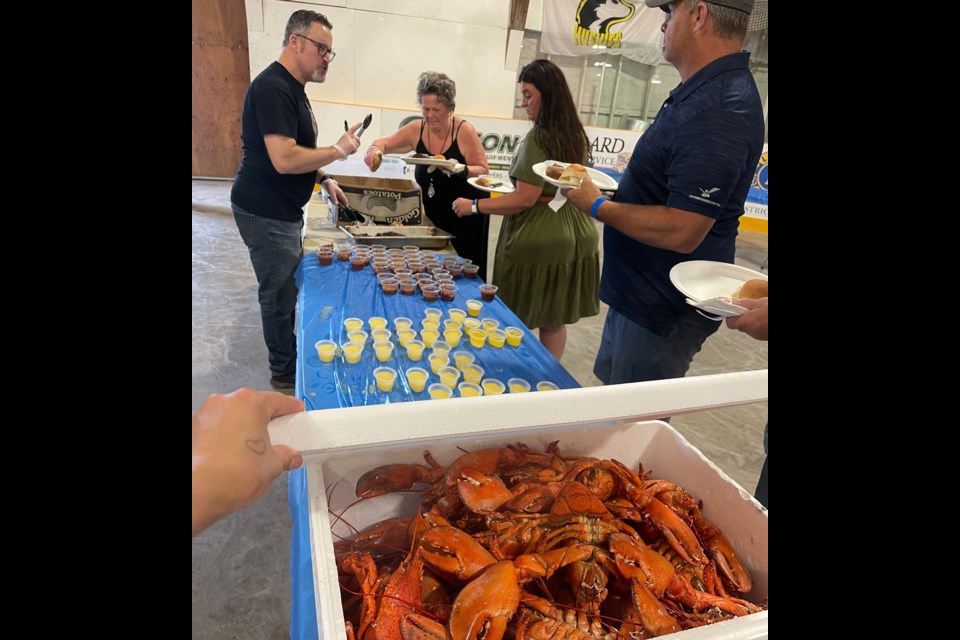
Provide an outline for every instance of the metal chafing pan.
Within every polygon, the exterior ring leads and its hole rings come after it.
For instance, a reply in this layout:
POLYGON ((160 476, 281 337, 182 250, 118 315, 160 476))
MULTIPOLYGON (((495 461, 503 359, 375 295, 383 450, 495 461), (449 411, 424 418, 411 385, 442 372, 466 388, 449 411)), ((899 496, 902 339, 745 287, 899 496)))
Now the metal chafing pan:
POLYGON ((443 248, 454 236, 436 227, 420 225, 401 226, 387 225, 339 225, 345 234, 359 244, 382 244, 388 247, 417 246, 423 248, 443 248))

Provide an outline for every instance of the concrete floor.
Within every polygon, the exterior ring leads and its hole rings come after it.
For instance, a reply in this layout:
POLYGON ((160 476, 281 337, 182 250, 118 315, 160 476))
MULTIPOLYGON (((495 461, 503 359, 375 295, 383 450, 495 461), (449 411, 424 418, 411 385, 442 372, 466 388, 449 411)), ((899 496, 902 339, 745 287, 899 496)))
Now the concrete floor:
MULTIPOLYGON (((193 180, 192 392, 194 413, 210 393, 231 391, 242 386, 270 390, 266 351, 262 338, 255 280, 247 251, 238 234, 229 205, 230 181, 193 180)), ((290 518, 287 503, 286 475, 280 477, 261 501, 222 520, 193 539, 193 608, 192 637, 196 640, 240 638, 277 639, 289 638, 290 595, 290 518)), ((739 484, 752 493, 763 462, 762 436, 767 417, 767 402, 674 417, 670 424, 739 484)), ((689 376, 767 369, 767 343, 754 341, 746 335, 723 327, 708 339, 692 364, 689 376)), ((591 372, 607 308, 602 302, 600 315, 568 327, 568 344, 561 363, 582 386, 595 386, 601 383, 591 372)), ((740 232, 735 263, 766 272, 767 234, 740 232)), ((490 265, 500 225, 499 217, 491 218, 490 265)))

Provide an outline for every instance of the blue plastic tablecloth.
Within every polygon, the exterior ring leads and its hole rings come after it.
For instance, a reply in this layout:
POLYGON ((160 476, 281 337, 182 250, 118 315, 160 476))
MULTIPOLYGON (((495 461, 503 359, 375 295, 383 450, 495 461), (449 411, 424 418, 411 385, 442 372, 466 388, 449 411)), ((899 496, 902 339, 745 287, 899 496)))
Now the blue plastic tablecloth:
MULTIPOLYGON (((370 337, 359 364, 349 365, 339 355, 330 363, 321 363, 314 345, 318 340, 331 339, 339 343, 346 342, 345 317, 362 318, 369 334, 368 318, 376 316, 385 317, 392 332, 392 319, 401 315, 410 318, 418 332, 427 306, 441 308, 445 320, 450 308, 466 309, 466 299, 481 299, 479 290, 482 280, 461 278, 454 281, 459 289, 453 302, 425 302, 420 295, 384 295, 370 266, 360 271, 352 271, 349 262, 335 262, 329 266, 320 266, 316 255, 310 254, 303 258, 295 276, 298 286, 298 362, 296 395, 306 403, 307 410, 429 400, 428 392, 414 393, 408 387, 404 373, 407 367, 417 366, 430 370, 426 349, 422 361, 412 363, 393 338, 396 347, 389 363, 376 361, 370 337), (393 392, 383 393, 376 390, 373 369, 383 364, 399 371, 393 392)), ((501 328, 515 326, 525 330, 520 347, 493 348, 488 344, 480 349, 472 348, 466 336, 454 350, 464 350, 475 354, 477 363, 485 370, 484 377, 493 377, 505 382, 512 377, 524 378, 534 387, 539 380, 550 380, 563 390, 580 386, 508 307, 498 299, 485 303, 479 317, 499 320, 501 328)), ((294 639, 318 639, 317 613, 315 603, 309 525, 308 495, 305 469, 289 472, 288 499, 292 521, 291 576, 292 593, 290 634, 294 639)), ((428 383, 440 381, 432 371, 428 383)))

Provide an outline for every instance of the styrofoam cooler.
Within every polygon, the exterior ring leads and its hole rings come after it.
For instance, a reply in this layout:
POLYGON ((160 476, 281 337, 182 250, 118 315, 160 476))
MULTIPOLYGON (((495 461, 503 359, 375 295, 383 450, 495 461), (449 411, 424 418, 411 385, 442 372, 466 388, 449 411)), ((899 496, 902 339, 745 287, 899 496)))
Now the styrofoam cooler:
MULTIPOLYGON (((427 449, 442 464, 448 464, 465 451, 523 443, 542 451, 555 439, 563 454, 617 459, 635 470, 639 462, 654 477, 675 482, 703 501, 703 515, 722 530, 753 577, 754 587, 745 597, 756 603, 768 597, 767 510, 666 422, 639 418, 660 417, 759 401, 766 398, 767 370, 642 383, 535 393, 430 401, 307 412, 275 419, 270 427, 272 441, 297 448, 304 454, 309 490, 314 583, 320 637, 329 640, 346 638, 332 542, 352 534, 346 523, 331 524, 331 513, 342 514, 345 521, 360 530, 390 516, 409 517, 415 514, 420 493, 396 493, 356 502, 355 487, 359 476, 376 466, 395 463, 424 463, 423 452, 427 449)), ((767 637, 768 611, 673 634, 678 639, 750 639, 767 637)))

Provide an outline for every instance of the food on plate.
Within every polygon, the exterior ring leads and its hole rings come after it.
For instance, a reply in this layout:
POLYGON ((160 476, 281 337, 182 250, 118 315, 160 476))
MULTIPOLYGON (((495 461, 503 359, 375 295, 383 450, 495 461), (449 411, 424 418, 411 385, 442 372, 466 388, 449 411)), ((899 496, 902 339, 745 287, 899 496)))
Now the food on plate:
POLYGON ((499 183, 495 178, 487 176, 483 176, 476 179, 476 184, 480 186, 491 186, 499 183))
POLYGON ((427 154, 421 153, 416 153, 410 157, 415 158, 430 158, 431 156, 427 154))
POLYGON ((371 163, 371 170, 375 172, 378 170, 381 165, 383 156, 383 152, 378 147, 374 155, 373 159, 371 163))
POLYGON ((564 168, 559 180, 560 182, 578 187, 580 186, 582 179, 588 176, 586 169, 581 164, 573 163, 564 168))
POLYGON ((751 279, 744 282, 738 289, 733 292, 732 297, 737 298, 757 299, 767 297, 768 281, 761 279, 751 279))
POLYGON ((446 160, 446 158, 441 154, 437 154, 432 156, 434 159, 441 160, 446 160))
POLYGON ((559 179, 563 172, 564 168, 563 166, 555 163, 546 167, 545 171, 548 177, 555 180, 559 179))

